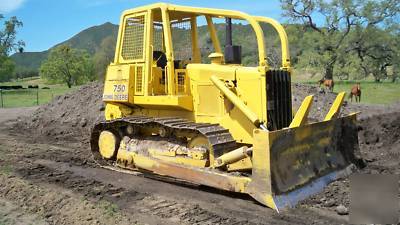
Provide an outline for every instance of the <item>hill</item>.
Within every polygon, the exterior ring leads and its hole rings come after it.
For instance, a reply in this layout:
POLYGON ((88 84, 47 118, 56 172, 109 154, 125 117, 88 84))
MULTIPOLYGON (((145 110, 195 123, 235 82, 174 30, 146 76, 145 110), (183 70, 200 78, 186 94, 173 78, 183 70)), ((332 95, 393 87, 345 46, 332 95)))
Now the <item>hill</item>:
POLYGON ((18 70, 28 69, 31 70, 36 70, 41 66, 42 61, 46 59, 49 52, 52 48, 56 47, 63 44, 67 44, 74 48, 83 49, 87 50, 90 54, 94 54, 98 51, 103 40, 109 36, 116 37, 118 30, 118 25, 117 25, 108 22, 101 25, 91 27, 80 32, 71 38, 50 48, 50 49, 42 52, 30 52, 16 53, 10 57, 15 61, 18 70))

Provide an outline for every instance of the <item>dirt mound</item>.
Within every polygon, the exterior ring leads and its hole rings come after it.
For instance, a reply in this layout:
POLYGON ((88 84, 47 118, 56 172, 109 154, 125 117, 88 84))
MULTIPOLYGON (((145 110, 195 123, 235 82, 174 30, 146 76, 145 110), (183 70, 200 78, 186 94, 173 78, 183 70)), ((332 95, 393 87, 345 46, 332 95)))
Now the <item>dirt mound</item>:
POLYGON ((83 86, 71 93, 62 96, 58 96, 51 102, 38 108, 31 117, 22 119, 17 125, 21 130, 26 130, 33 135, 42 138, 52 138, 66 140, 71 140, 82 138, 87 138, 94 123, 103 117, 104 105, 101 98, 102 95, 103 85, 96 82, 94 82, 83 86))
MULTIPOLYGON (((311 110, 309 114, 309 121, 319 121, 323 120, 333 103, 337 95, 337 94, 326 91, 318 87, 304 84, 300 84, 296 83, 297 84, 292 84, 292 100, 294 111, 295 112, 297 111, 305 97, 309 95, 314 95, 313 104, 312 102, 311 110)), ((342 107, 342 114, 349 114, 350 110, 347 103, 342 107)))

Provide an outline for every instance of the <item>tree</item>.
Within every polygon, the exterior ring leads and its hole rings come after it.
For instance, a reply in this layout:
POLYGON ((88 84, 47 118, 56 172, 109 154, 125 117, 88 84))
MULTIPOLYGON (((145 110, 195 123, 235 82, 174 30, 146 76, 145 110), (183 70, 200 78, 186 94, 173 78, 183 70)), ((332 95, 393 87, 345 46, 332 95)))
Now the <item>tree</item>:
POLYGON ((364 78, 372 74, 377 82, 387 78, 389 66, 393 65, 393 61, 400 47, 396 43, 399 33, 399 27, 395 19, 399 19, 400 5, 400 1, 389 1, 379 1, 367 2, 360 13, 362 17, 358 22, 350 38, 348 49, 355 52, 359 60, 358 65, 364 78))
POLYGON ((313 53, 305 53, 313 56, 308 58, 313 60, 313 63, 324 69, 324 77, 328 79, 332 79, 335 72, 335 67, 341 68, 344 64, 352 64, 355 62, 348 62, 348 56, 352 53, 348 46, 353 43, 349 43, 348 38, 355 27, 360 27, 365 28, 365 24, 372 24, 376 26, 384 21, 391 22, 387 19, 398 13, 399 0, 387 0, 375 1, 369 0, 365 1, 359 0, 333 0, 329 1, 317 0, 281 0, 281 4, 284 11, 284 15, 288 16, 291 21, 296 22, 301 22, 305 31, 312 30, 313 32, 304 35, 307 40, 307 48, 313 53), (318 27, 316 23, 317 18, 321 21, 322 25, 318 27))
POLYGON ((95 74, 99 80, 103 80, 105 77, 106 70, 108 65, 112 62, 114 58, 116 41, 116 37, 112 36, 107 36, 109 37, 104 38, 101 43, 99 49, 98 49, 93 57, 95 74))
POLYGON ((357 29, 357 32, 354 32, 354 41, 353 41, 350 49, 354 51, 359 59, 357 67, 361 68, 359 69, 360 73, 363 74, 363 79, 371 74, 374 78, 377 83, 383 79, 387 78, 387 67, 392 65, 392 59, 394 55, 393 43, 393 39, 392 35, 388 33, 383 30, 376 27, 369 27, 364 29, 357 29))
POLYGON ((39 72, 35 69, 19 66, 14 72, 14 79, 21 79, 31 77, 37 77, 39 76, 39 72))
MULTIPOLYGON (((399 38, 397 38, 395 44, 395 51, 392 60, 392 78, 391 76, 392 82, 395 82, 400 76, 400 42, 399 38)), ((398 35, 400 35, 400 32, 398 32, 398 35)))
POLYGON ((57 83, 66 83, 69 88, 73 85, 77 85, 82 84, 88 81, 92 81, 95 79, 94 74, 94 69, 92 61, 88 53, 84 50, 74 49, 67 45, 61 45, 51 50, 48 57, 42 64, 40 68, 40 76, 50 81, 57 83))
POLYGON ((0 82, 5 82, 11 80, 12 78, 13 71, 15 67, 15 64, 8 56, 0 55, 0 82))
MULTIPOLYGON (((23 41, 16 41, 17 28, 22 27, 23 23, 15 17, 12 17, 4 22, 4 29, 0 30, 0 82, 8 81, 12 78, 12 74, 15 67, 15 63, 9 58, 9 54, 13 52, 23 48, 25 45, 23 41)), ((0 21, 4 20, 4 16, 0 14, 0 21)))

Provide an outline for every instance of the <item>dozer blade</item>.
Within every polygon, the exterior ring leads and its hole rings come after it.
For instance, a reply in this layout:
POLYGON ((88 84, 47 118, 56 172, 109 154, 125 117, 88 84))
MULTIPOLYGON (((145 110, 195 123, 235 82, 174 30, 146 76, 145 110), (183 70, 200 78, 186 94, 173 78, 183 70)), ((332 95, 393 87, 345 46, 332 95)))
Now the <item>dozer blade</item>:
POLYGON ((356 167, 361 165, 362 160, 356 158, 354 152, 359 150, 357 133, 356 118, 356 113, 348 116, 321 122, 309 124, 297 127, 268 132, 258 129, 254 131, 255 142, 253 148, 253 165, 252 180, 248 187, 247 192, 257 200, 266 205, 279 211, 282 208, 295 206, 299 201, 303 200, 312 195, 321 191, 328 184, 333 181, 350 174, 356 167))

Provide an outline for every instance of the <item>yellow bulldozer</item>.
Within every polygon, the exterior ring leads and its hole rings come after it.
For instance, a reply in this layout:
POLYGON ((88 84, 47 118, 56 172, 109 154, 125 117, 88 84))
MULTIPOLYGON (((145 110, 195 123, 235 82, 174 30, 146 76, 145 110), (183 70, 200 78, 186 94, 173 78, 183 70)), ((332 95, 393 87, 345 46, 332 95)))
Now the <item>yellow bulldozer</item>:
POLYGON ((96 124, 91 135, 91 150, 96 161, 100 166, 125 171, 134 170, 164 176, 168 178, 240 193, 247 193, 259 202, 278 211, 283 208, 295 206, 298 202, 320 191, 329 183, 352 172, 358 160, 354 153, 359 149, 355 113, 341 117, 339 112, 345 95, 340 92, 323 121, 308 124, 307 119, 314 96, 306 97, 297 111, 293 113, 291 95, 291 69, 287 36, 283 27, 271 18, 252 16, 238 11, 180 6, 162 3, 158 3, 124 11, 121 17, 114 61, 108 66, 102 99, 106 103, 105 120, 96 124), (242 47, 233 43, 232 20, 238 21, 251 27, 255 37, 257 66, 244 66, 241 57, 242 47), (273 69, 268 64, 263 23, 276 29, 281 45, 281 67, 273 69), (225 44, 222 51, 218 34, 217 20, 224 20, 225 44), (200 39, 199 32, 207 32, 207 40, 200 39))

